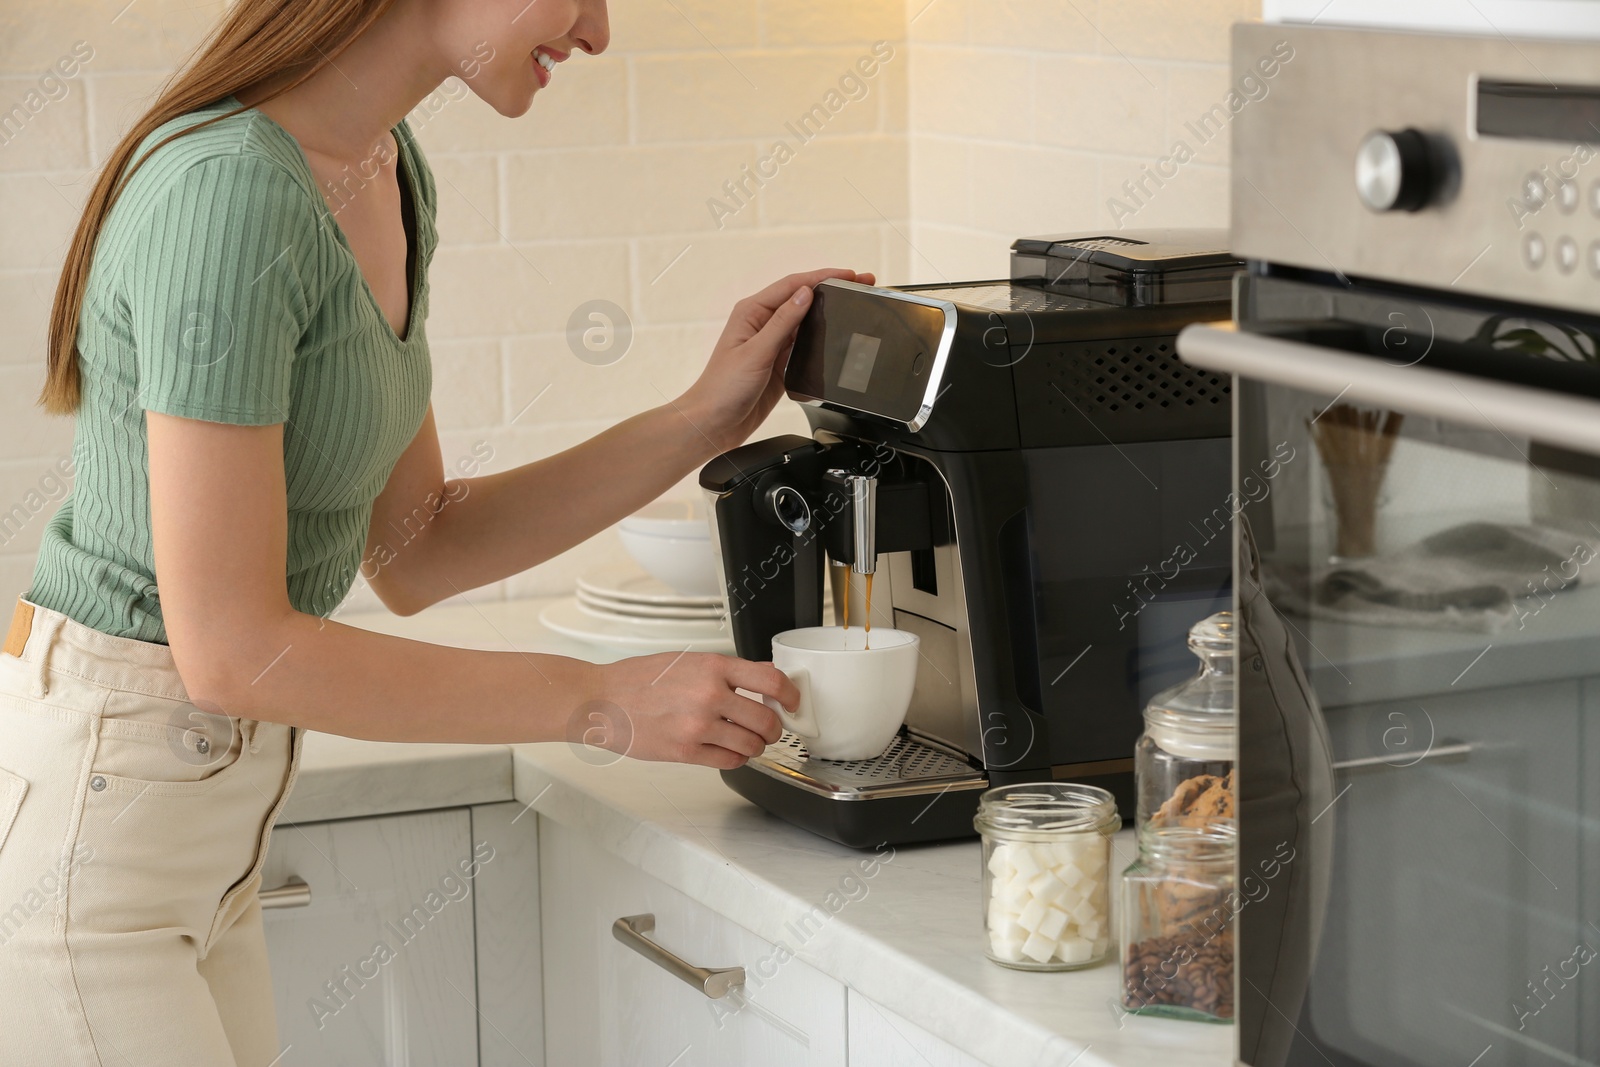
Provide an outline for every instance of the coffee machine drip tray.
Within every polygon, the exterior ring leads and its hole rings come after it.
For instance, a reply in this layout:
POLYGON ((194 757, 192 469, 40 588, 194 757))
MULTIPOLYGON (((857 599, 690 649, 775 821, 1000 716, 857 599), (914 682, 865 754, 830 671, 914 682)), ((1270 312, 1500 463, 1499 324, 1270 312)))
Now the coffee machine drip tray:
POLYGON ((801 739, 785 730, 780 740, 769 746, 763 754, 749 760, 746 766, 809 792, 835 800, 867 800, 917 794, 936 794, 951 790, 980 789, 989 785, 986 775, 949 750, 901 732, 880 757, 851 761, 831 761, 810 758, 801 739))
POLYGON ((884 753, 872 760, 832 761, 810 759, 802 739, 786 732, 778 741, 737 769, 720 772, 723 779, 733 790, 785 821, 852 848, 873 848, 890 843, 900 845, 971 837, 979 796, 989 783, 985 773, 975 768, 955 750, 911 735, 903 728, 884 753))

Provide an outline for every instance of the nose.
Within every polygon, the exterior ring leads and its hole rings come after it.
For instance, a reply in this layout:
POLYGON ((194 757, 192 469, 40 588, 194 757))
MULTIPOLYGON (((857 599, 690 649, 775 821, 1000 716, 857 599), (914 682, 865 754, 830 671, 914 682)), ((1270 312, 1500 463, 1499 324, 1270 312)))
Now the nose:
POLYGON ((604 51, 609 43, 610 37, 607 0, 594 0, 594 3, 585 4, 581 15, 571 34, 577 45, 590 55, 597 55, 604 51))

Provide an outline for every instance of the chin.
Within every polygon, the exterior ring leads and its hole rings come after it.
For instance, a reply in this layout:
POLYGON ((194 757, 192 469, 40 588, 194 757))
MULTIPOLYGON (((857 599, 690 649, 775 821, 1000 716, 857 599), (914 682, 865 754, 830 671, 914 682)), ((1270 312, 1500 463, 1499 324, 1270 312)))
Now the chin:
POLYGON ((505 106, 497 106, 496 110, 505 118, 517 118, 527 113, 531 108, 535 93, 529 93, 507 101, 505 106))
POLYGON ((494 92, 474 92, 503 117, 516 118, 525 114, 530 110, 538 86, 522 87, 496 87, 494 92))

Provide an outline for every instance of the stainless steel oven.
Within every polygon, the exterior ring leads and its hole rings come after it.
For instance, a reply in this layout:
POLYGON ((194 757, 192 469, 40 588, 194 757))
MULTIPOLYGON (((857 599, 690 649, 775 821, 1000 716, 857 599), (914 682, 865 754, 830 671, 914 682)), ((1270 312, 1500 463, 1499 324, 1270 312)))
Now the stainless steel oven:
POLYGON ((1234 84, 1253 75, 1258 87, 1231 117, 1233 248, 1249 265, 1236 284, 1233 326, 1187 328, 1177 345, 1186 362, 1234 375, 1236 608, 1239 618, 1239 763, 1238 1060, 1254 1067, 1485 1067, 1600 1064, 1600 43, 1254 24, 1234 28, 1234 84))

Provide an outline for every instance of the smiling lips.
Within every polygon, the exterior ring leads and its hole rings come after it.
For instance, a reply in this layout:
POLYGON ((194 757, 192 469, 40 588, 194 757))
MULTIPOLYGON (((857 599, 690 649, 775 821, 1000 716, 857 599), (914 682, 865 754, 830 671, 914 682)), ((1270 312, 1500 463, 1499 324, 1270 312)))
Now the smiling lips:
POLYGON ((565 54, 556 53, 541 46, 533 54, 541 87, 548 86, 551 80, 556 64, 567 58, 565 54))

